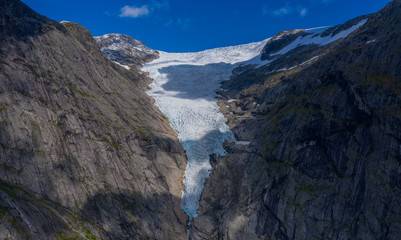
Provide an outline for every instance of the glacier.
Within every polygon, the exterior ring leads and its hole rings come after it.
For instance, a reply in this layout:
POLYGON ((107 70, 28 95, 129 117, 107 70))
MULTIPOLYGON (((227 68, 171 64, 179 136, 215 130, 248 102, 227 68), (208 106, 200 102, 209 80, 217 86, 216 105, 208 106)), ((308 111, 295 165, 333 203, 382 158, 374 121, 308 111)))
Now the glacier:
POLYGON ((204 183, 211 170, 210 155, 214 154, 225 155, 222 145, 225 140, 234 142, 235 138, 226 124, 226 120, 220 111, 216 99, 216 92, 219 88, 221 81, 229 79, 233 69, 240 64, 253 59, 252 63, 258 64, 258 60, 262 49, 268 40, 268 39, 262 41, 248 44, 207 50, 199 52, 187 53, 169 53, 160 51, 160 57, 152 62, 145 64, 143 68, 154 81, 150 84, 151 90, 147 93, 155 99, 155 103, 168 118, 171 126, 176 133, 186 152, 187 160, 184 182, 185 187, 182 198, 182 208, 189 217, 190 221, 196 216, 196 211, 199 206, 199 199, 203 189, 204 183))

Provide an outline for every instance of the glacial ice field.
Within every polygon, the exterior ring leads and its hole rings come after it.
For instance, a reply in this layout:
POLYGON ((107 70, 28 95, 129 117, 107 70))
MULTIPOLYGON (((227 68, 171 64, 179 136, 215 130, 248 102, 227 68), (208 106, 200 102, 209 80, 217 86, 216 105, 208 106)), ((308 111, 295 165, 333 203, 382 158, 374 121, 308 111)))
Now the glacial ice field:
POLYGON ((264 41, 237 46, 213 49, 194 53, 172 53, 160 52, 160 58, 144 66, 143 70, 149 72, 150 76, 154 80, 148 93, 155 99, 155 103, 168 118, 171 126, 176 133, 186 152, 188 159, 185 174, 185 189, 183 193, 182 207, 191 220, 196 215, 196 211, 199 205, 199 199, 202 192, 205 180, 208 176, 211 168, 209 160, 212 153, 222 155, 226 154, 221 144, 226 140, 235 141, 234 137, 226 124, 226 120, 216 104, 216 91, 220 86, 220 82, 229 78, 233 69, 241 63, 253 59, 252 63, 259 64, 260 52, 268 39, 264 41))
MULTIPOLYGON (((216 94, 221 82, 229 78, 234 68, 241 64, 254 64, 258 67, 269 64, 270 60, 260 61, 261 51, 269 39, 258 42, 235 46, 207 50, 199 52, 187 53, 170 53, 159 51, 161 57, 143 66, 143 70, 149 72, 150 77, 154 80, 148 93, 155 99, 155 103, 168 118, 171 126, 176 133, 186 152, 188 159, 185 174, 182 208, 189 217, 190 221, 196 216, 196 212, 199 206, 199 201, 205 181, 209 174, 211 167, 209 160, 211 153, 222 155, 226 154, 221 144, 226 140, 240 144, 248 145, 250 142, 236 141, 232 133, 226 124, 226 120, 217 105, 216 94)), ((347 36, 365 23, 366 18, 348 29, 323 37, 323 33, 330 27, 303 30, 309 34, 300 36, 276 53, 269 56, 283 55, 300 46, 313 44, 319 46, 325 45, 347 36)))

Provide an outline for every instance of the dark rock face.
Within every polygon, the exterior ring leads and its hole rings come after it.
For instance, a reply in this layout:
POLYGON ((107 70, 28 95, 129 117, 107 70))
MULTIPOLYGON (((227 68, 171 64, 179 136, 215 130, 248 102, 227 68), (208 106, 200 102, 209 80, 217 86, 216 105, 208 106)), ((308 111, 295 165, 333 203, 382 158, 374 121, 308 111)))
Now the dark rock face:
POLYGON ((113 61, 124 65, 131 66, 142 66, 144 63, 149 62, 154 59, 158 58, 159 54, 156 50, 150 49, 146 46, 140 41, 133 38, 129 36, 121 34, 108 34, 94 38, 98 43, 100 47, 102 52, 106 54, 109 59, 113 61))
POLYGON ((180 208, 182 181, 185 165, 185 154, 167 120, 153 104, 152 99, 145 94, 147 78, 133 66, 129 71, 109 61, 101 52, 96 42, 88 31, 78 24, 68 22, 60 24, 37 14, 18 0, 0 0, 0 192, 0 239, 186 239, 185 229, 187 218, 180 208))
POLYGON ((199 216, 193 220, 190 239, 375 239, 401 239, 401 190, 400 186, 401 160, 401 112, 401 0, 392 2, 381 11, 370 16, 366 23, 346 38, 338 41, 320 50, 322 55, 317 60, 289 71, 266 73, 268 67, 256 69, 239 69, 230 81, 223 84, 224 91, 220 104, 237 139, 252 142, 246 147, 229 144, 225 146, 229 154, 224 157, 218 157, 210 177, 206 182, 200 205, 199 216), (226 100, 234 98, 239 100, 232 102, 226 100))

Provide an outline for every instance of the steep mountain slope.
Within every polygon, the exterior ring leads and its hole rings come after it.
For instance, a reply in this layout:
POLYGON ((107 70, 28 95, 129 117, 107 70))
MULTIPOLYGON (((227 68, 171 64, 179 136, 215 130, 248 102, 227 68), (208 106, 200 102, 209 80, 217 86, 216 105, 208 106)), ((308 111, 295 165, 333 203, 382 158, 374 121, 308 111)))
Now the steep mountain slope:
POLYGON ((145 94, 147 78, 134 67, 129 71, 109 61, 101 52, 97 44, 88 31, 78 24, 67 22, 60 24, 39 15, 18 0, 0 0, 0 195, 0 239, 186 239, 185 230, 187 218, 180 208, 182 183, 185 166, 185 154, 167 120, 154 105, 152 99, 145 94))
MULTIPOLYGON (((237 69, 231 80, 223 83, 222 100, 219 104, 236 138, 251 142, 247 147, 226 143, 225 148, 229 154, 223 157, 215 156, 213 169, 202 194, 198 216, 194 219, 190 239, 401 239, 401 150, 401 111, 401 1, 395 0, 381 11, 368 17, 367 21, 347 37, 327 45, 298 45, 293 42, 308 38, 303 31, 291 31, 276 37, 280 42, 269 41, 264 50, 263 59, 272 61, 263 67, 245 66, 237 69)), ((343 31, 364 19, 357 19, 350 23, 326 30, 326 34, 343 31)))

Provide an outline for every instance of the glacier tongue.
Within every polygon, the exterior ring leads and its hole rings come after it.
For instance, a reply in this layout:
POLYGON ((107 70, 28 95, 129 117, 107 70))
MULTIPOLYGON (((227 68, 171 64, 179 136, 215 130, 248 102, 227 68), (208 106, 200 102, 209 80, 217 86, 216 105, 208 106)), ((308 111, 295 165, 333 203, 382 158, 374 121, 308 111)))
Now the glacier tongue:
POLYGON ((232 142, 236 140, 226 124, 226 120, 220 111, 215 100, 216 92, 220 86, 220 82, 229 78, 233 69, 240 64, 250 60, 254 63, 260 62, 260 52, 268 39, 264 41, 236 46, 212 49, 193 53, 172 53, 160 52, 160 58, 144 65, 143 70, 149 72, 150 77, 154 79, 148 94, 155 99, 155 103, 168 118, 171 126, 177 134, 186 152, 188 160, 184 180, 185 188, 183 194, 182 207, 191 220, 196 216, 196 212, 199 205, 199 199, 203 189, 204 183, 209 174, 211 167, 209 160, 211 154, 215 153, 221 155, 226 154, 221 144, 226 140, 232 142))

